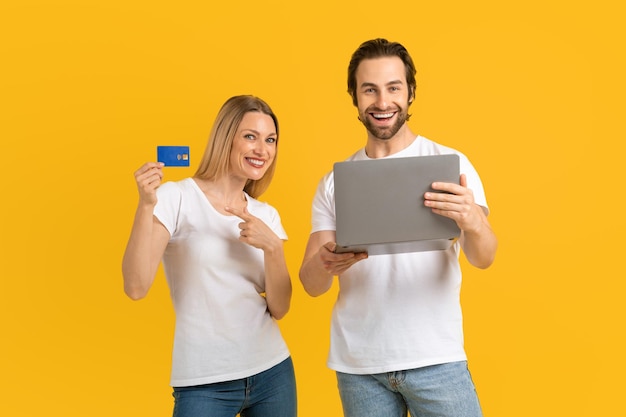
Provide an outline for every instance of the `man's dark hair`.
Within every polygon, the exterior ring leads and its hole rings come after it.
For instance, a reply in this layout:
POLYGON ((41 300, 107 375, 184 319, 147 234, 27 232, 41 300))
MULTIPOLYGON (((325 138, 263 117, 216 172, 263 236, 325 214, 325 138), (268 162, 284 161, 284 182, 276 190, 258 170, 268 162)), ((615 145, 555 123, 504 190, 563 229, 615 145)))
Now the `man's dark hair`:
POLYGON ((348 68, 348 92, 352 98, 354 106, 358 106, 356 94, 356 71, 360 63, 366 59, 371 59, 396 56, 400 58, 404 64, 406 72, 406 81, 409 88, 409 101, 413 100, 415 93, 416 85, 416 81, 415 77, 416 71, 413 61, 406 48, 398 42, 390 42, 382 38, 378 38, 362 43, 352 56, 348 68))

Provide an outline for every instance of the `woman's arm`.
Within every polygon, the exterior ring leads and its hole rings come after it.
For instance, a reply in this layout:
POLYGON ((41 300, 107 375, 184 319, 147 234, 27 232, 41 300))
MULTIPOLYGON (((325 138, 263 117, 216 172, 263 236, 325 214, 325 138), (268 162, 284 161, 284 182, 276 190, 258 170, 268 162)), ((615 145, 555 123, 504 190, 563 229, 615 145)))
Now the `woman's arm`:
POLYGON ((292 292, 291 280, 286 263, 284 252, 284 243, 262 220, 250 214, 247 209, 239 210, 227 207, 226 211, 244 220, 238 225, 241 230, 239 240, 252 246, 263 250, 264 254, 265 282, 265 297, 271 315, 276 319, 280 319, 285 316, 290 307, 292 292))
POLYGON ((134 173, 136 179, 140 197, 129 239, 125 251, 122 262, 122 272, 124 280, 124 291, 132 299, 137 300, 146 296, 153 282, 159 264, 170 236, 166 228, 154 217, 153 212, 157 201, 156 190, 161 183, 162 173, 161 169, 162 165, 157 163, 147 163, 134 173))
POLYGON ((265 293, 266 299, 270 313, 274 318, 278 320, 284 317, 289 310, 292 293, 292 287, 290 275, 288 271, 284 254, 283 241, 279 239, 275 244, 264 249, 265 277, 265 293))

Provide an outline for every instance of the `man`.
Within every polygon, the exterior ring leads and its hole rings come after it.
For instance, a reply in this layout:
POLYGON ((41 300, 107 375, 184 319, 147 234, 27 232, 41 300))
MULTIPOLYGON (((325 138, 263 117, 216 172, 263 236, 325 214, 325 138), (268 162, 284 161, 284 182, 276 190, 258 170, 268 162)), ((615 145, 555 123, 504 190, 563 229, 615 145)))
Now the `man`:
POLYGON ((415 97, 415 68, 409 53, 401 44, 380 39, 364 42, 353 54, 348 69, 348 90, 367 133, 367 144, 348 159, 357 160, 456 153, 460 156, 460 183, 432 183, 433 192, 424 193, 424 204, 437 214, 453 219, 461 230, 460 239, 448 250, 370 256, 362 253, 336 254, 333 175, 331 171, 321 180, 313 202, 312 230, 300 271, 300 278, 307 293, 315 297, 329 291, 335 275, 339 277, 339 295, 333 310, 328 366, 336 371, 344 415, 348 417, 384 417, 407 416, 407 409, 413 417, 429 416, 471 417, 483 415, 468 369, 463 344, 462 316, 460 302, 461 273, 458 259, 461 248, 471 265, 485 269, 493 263, 498 242, 487 219, 488 210, 481 180, 468 159, 459 152, 414 134, 406 123, 409 118, 408 109, 415 97))

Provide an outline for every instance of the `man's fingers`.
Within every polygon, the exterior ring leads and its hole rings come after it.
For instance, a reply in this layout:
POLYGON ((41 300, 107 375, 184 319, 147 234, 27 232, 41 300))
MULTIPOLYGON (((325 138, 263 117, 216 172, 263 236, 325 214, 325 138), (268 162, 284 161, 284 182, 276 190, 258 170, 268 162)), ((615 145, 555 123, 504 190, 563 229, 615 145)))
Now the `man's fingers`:
POLYGON ((334 242, 328 242, 322 246, 329 251, 334 253, 336 247, 336 243, 334 242))

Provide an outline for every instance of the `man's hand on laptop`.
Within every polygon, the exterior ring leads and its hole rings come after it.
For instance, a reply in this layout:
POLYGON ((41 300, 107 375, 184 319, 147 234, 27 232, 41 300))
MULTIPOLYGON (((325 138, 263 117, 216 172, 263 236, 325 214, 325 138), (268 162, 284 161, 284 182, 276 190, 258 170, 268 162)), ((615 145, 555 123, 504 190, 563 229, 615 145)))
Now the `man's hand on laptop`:
POLYGON ((484 223, 485 215, 481 207, 475 203, 473 193, 471 189, 467 188, 467 180, 465 174, 462 174, 460 178, 460 185, 452 183, 438 182, 433 183, 432 188, 436 191, 441 192, 429 192, 425 193, 425 205, 431 208, 434 213, 453 219, 461 230, 467 231, 479 228, 484 223))
POLYGON ((335 253, 336 243, 334 242, 328 242, 322 246, 318 252, 318 254, 326 271, 332 275, 339 275, 344 272, 354 264, 357 262, 367 258, 368 254, 365 252, 354 253, 350 252, 344 253, 335 253))

